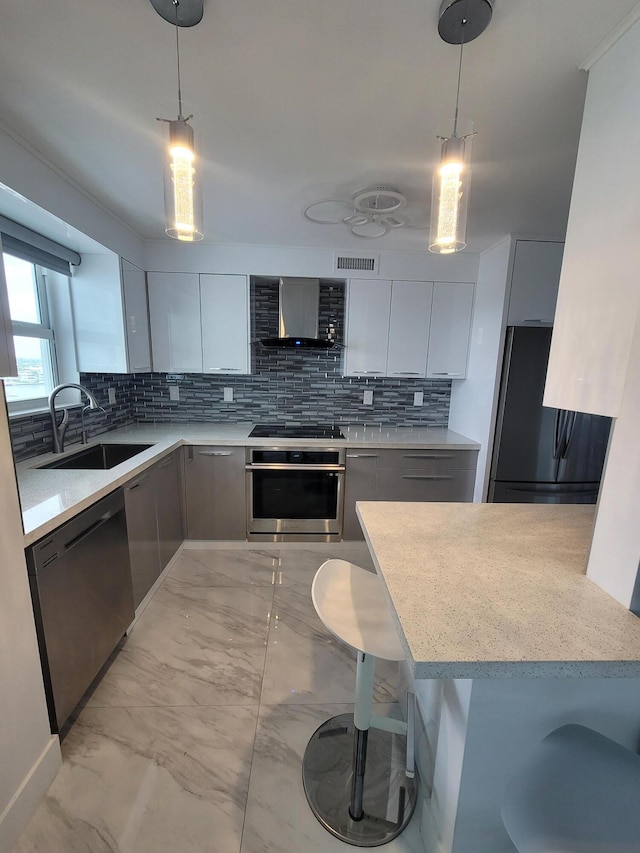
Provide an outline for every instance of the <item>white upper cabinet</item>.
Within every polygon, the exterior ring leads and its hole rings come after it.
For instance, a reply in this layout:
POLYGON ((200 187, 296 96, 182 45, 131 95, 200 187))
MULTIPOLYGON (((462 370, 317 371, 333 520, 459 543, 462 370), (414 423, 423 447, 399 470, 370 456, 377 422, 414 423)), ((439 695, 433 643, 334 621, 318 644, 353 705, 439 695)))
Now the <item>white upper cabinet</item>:
POLYGON ((345 375, 376 376, 386 376, 390 313, 391 307, 391 281, 356 279, 349 281, 347 306, 346 337, 345 375))
POLYGON ((434 283, 427 366, 427 378, 441 378, 462 379, 466 377, 474 292, 474 285, 470 283, 438 282, 434 283))
POLYGON ((507 323, 509 325, 521 325, 537 323, 551 325, 554 319, 564 246, 562 242, 543 241, 517 239, 515 243, 507 323))
POLYGON ((151 369, 146 287, 144 271, 114 254, 99 255, 83 254, 80 266, 74 270, 70 283, 78 368, 79 372, 116 373, 143 372, 151 369))
POLYGON ((426 373, 433 291, 432 282, 392 281, 387 364, 387 377, 425 377, 426 373))
POLYGON ((247 275, 200 274, 200 285, 202 344, 203 372, 214 374, 249 374, 249 283, 247 275))
POLYGON ((464 378, 466 374, 474 290, 473 283, 457 283, 402 281, 350 280, 348 290, 345 375, 421 378, 464 378))
POLYGON ((151 368, 151 358, 146 273, 123 258, 121 262, 126 328, 128 366, 129 372, 149 372, 151 368))
POLYGON ((149 305, 153 359, 153 370, 161 372, 202 372, 202 345, 199 276, 195 273, 174 273, 154 272, 148 274, 149 305))

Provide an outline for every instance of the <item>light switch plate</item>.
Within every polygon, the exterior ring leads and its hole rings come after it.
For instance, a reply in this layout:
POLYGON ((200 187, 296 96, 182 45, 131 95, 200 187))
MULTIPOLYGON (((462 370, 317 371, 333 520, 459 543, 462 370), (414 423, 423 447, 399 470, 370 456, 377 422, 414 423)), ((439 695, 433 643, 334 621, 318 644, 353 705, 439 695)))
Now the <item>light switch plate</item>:
POLYGON ((109 386, 108 391, 108 403, 112 405, 116 403, 116 392, 115 388, 109 386))
POLYGON ((373 405, 373 390, 365 389, 363 395, 363 405, 373 405))
POLYGON ((424 399, 424 393, 421 391, 414 392, 413 405, 419 407, 423 405, 424 399))
POLYGON ((225 387, 223 390, 223 398, 224 402, 232 402, 233 400, 233 388, 231 387, 225 387))
POLYGON ((169 395, 170 401, 179 401, 179 386, 175 385, 171 385, 169 388, 169 395))

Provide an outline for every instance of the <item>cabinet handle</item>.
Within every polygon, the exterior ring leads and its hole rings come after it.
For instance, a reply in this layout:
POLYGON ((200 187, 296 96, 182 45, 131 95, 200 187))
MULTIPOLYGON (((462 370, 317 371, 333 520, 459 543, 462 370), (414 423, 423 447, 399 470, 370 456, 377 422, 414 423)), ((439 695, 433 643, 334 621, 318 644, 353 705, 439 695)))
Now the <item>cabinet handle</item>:
POLYGON ((465 375, 462 373, 440 372, 434 372, 430 375, 435 376, 450 376, 452 377, 461 376, 465 375))
POLYGON ((354 454, 348 453, 346 454, 347 458, 378 458, 378 454, 354 454))
POLYGON ((423 375, 419 372, 407 371, 395 371, 391 374, 393 375, 404 376, 419 376, 423 375))
POLYGON ((223 456, 221 457, 231 456, 233 453, 233 451, 206 451, 200 450, 202 451, 198 451, 198 455, 207 456, 223 456))
POLYGON ((158 465, 158 469, 163 469, 169 467, 174 461, 173 457, 169 457, 166 461, 163 462, 158 465))
POLYGON ((535 323, 548 324, 552 325, 553 324, 553 320, 549 319, 539 318, 533 318, 531 319, 526 319, 522 322, 527 323, 535 323))
POLYGON ((401 479, 418 480, 449 480, 454 479, 450 476, 438 475, 402 475, 401 479))
POLYGON ((211 372, 217 372, 215 371, 223 372, 221 371, 230 372, 236 372, 240 371, 240 368, 230 367, 209 367, 207 370, 211 372))
POLYGON ((148 479, 149 475, 147 474, 138 479, 134 484, 126 487, 126 491, 132 491, 138 488, 148 479))
POLYGON ((363 375, 382 375, 383 371, 366 370, 362 370, 364 371, 356 371, 356 374, 363 375))
POLYGON ((132 368, 133 371, 149 370, 150 369, 150 365, 143 365, 135 366, 135 364, 132 368))
POLYGON ((436 454, 403 454, 402 458, 407 459, 451 459, 455 457, 452 455, 436 454))

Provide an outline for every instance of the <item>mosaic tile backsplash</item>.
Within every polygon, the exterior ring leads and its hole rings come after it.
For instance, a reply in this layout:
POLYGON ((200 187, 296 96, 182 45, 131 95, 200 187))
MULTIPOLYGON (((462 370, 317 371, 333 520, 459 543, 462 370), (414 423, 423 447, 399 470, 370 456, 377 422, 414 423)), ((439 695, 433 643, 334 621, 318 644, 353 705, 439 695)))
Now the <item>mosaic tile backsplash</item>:
MULTIPOLYGON (((300 422, 447 427, 448 422, 451 380, 367 378, 342 377, 344 330, 344 286, 341 282, 321 281, 319 317, 320 336, 330 335, 337 343, 331 350, 266 349, 259 342, 260 338, 276 336, 278 326, 278 290, 276 280, 256 279, 251 288, 252 316, 252 374, 244 377, 154 373, 148 374, 114 375, 81 374, 80 382, 92 390, 108 414, 88 412, 86 417, 91 437, 132 422, 255 422, 284 424, 300 422), (413 400, 414 391, 423 391, 424 406, 414 407, 413 400), (107 404, 109 386, 115 388, 117 403, 114 407, 107 404), (373 390, 373 405, 363 405, 364 389, 373 390), (170 401, 169 389, 171 385, 179 387, 179 401, 170 401), (223 402, 224 387, 233 389, 233 402, 223 402)), ((48 413, 11 419, 11 432, 16 461, 50 451, 52 441, 48 413)), ((80 441, 80 410, 72 410, 66 445, 80 441)))

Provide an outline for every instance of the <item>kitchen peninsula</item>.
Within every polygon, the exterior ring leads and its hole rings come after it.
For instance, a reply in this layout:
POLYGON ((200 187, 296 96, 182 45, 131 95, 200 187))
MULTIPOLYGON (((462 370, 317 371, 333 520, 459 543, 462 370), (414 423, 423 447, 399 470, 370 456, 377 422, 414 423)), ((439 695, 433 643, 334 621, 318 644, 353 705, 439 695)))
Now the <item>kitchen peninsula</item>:
POLYGON ((589 726, 636 750, 640 731, 640 620, 589 580, 584 574, 594 520, 594 507, 580 506, 361 502, 356 507, 378 574, 383 580, 402 639, 423 716, 426 759, 420 776, 431 795, 424 808, 423 830, 429 850, 472 853, 480 848, 499 853, 514 851, 500 819, 500 803, 509 778, 521 755, 554 728, 571 721, 589 726))

